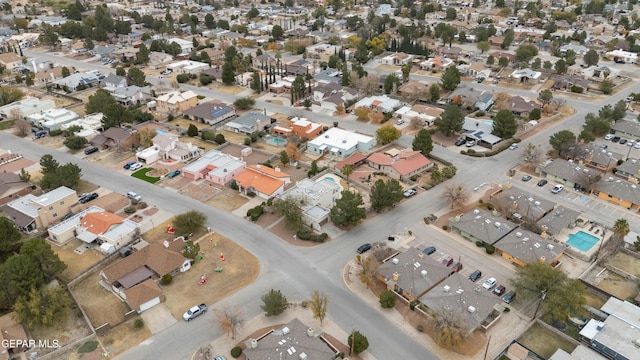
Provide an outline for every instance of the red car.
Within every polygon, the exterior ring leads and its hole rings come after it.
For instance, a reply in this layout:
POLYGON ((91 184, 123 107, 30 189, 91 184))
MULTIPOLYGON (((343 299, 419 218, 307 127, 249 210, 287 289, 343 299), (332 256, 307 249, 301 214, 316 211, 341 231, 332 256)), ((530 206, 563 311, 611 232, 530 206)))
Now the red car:
POLYGON ((452 273, 456 272, 460 272, 461 271, 463 267, 462 263, 458 262, 456 262, 452 267, 452 273))
POLYGON ((492 292, 494 295, 501 296, 506 290, 506 288, 502 285, 500 285, 496 287, 492 292))
POLYGON ((453 259, 453 258, 449 256, 447 257, 440 262, 445 266, 448 267, 452 265, 454 260, 453 259))

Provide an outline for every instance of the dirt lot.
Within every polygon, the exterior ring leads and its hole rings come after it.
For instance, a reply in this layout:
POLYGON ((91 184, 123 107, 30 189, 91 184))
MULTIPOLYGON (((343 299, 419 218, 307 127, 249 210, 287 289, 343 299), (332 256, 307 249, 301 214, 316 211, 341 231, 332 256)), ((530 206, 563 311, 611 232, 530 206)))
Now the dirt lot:
POLYGON ((636 281, 628 280, 616 274, 609 271, 605 271, 600 277, 599 282, 595 285, 620 299, 628 299, 638 294, 638 285, 636 281))
POLYGON ((105 348, 111 357, 112 358, 121 353, 139 344, 143 341, 152 336, 147 326, 140 329, 135 329, 133 325, 136 318, 134 318, 111 329, 106 335, 98 337, 105 348))
POLYGON ((233 142, 221 149, 222 152, 238 158, 242 157, 245 162, 250 165, 260 164, 266 162, 269 158, 268 156, 260 152, 253 152, 247 156, 242 156, 241 151, 247 146, 237 144, 233 142))
POLYGON ((47 135, 39 139, 33 139, 34 143, 48 147, 54 149, 58 149, 64 146, 63 142, 65 137, 61 136, 56 136, 52 137, 52 136, 47 135))
POLYGON ((93 326, 98 327, 105 323, 116 324, 123 321, 125 313, 130 310, 128 305, 115 294, 105 289, 99 284, 100 276, 100 272, 96 271, 78 284, 72 289, 78 301, 87 314, 93 326))
MULTIPOLYGON (((31 337, 35 340, 48 340, 57 339, 62 347, 92 333, 79 309, 70 309, 67 313, 66 319, 56 323, 50 328, 45 329, 41 328, 35 328, 29 329, 31 333, 31 337)), ((39 355, 43 355, 48 352, 44 348, 38 351, 39 355)))
POLYGON ((125 151, 121 152, 113 150, 107 150, 105 151, 100 151, 85 157, 86 160, 93 162, 99 162, 101 166, 108 167, 116 170, 120 170, 125 163, 134 159, 135 153, 131 151, 125 151))
POLYGON ((52 244, 52 249, 67 266, 67 268, 61 275, 62 280, 69 281, 75 278, 84 270, 103 259, 103 254, 94 249, 89 250, 81 254, 75 253, 74 250, 82 244, 81 240, 75 238, 61 247, 52 244))
POLYGON ((576 346, 566 341, 558 336, 536 324, 531 327, 518 341, 547 360, 559 347, 569 353, 570 353, 574 350, 576 346))
POLYGON ((257 258, 233 242, 216 233, 210 233, 198 241, 203 256, 202 260, 195 263, 189 271, 176 276, 171 284, 164 287, 163 291, 166 298, 165 303, 175 318, 180 319, 185 310, 186 305, 194 302, 213 303, 250 284, 258 277, 260 266, 257 258), (204 285, 197 284, 202 274, 209 279, 204 285), (222 268, 223 272, 214 272, 215 268, 222 268), (221 261, 220 254, 224 254, 225 261, 221 261))
POLYGON ((640 259, 637 259, 629 255, 622 252, 618 252, 617 254, 607 261, 609 264, 637 277, 640 277, 640 259))
POLYGON ((239 194, 238 191, 232 189, 228 187, 224 187, 218 192, 210 199, 205 202, 206 204, 225 210, 229 212, 234 210, 240 207, 250 200, 249 199, 239 194))
POLYGON ((220 187, 204 182, 197 184, 191 183, 181 188, 180 193, 191 197, 194 199, 204 202, 206 202, 209 200, 222 190, 220 187))
MULTIPOLYGON (((116 213, 129 204, 129 200, 124 196, 117 193, 109 193, 108 195, 102 196, 97 199, 85 204, 78 204, 72 208, 73 213, 77 213, 92 206, 97 206, 102 208, 109 212, 116 213)), ((84 191, 82 192, 91 192, 95 190, 84 191)), ((83 193, 79 191, 78 194, 83 193)))

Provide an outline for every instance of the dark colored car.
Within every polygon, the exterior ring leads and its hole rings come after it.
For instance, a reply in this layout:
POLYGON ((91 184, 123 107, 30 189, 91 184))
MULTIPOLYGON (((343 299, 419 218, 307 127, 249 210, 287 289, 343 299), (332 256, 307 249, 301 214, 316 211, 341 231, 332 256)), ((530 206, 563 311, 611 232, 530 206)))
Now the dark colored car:
POLYGON ((432 246, 430 246, 426 248, 422 251, 423 254, 430 255, 436 252, 436 248, 432 246))
POLYGON ((623 138, 621 139, 620 139, 619 143, 622 144, 623 144, 627 143, 627 139, 623 138))
POLYGON ((498 286, 491 292, 495 295, 500 296, 504 293, 506 289, 503 285, 500 285, 498 286))
POLYGON ((505 303, 510 304, 515 299, 516 295, 515 291, 509 291, 507 294, 502 297, 502 299, 505 303))
POLYGON ((64 221, 69 219, 74 216, 74 214, 70 212, 71 213, 68 213, 61 218, 61 221, 64 221))
POLYGON ((85 155, 88 155, 97 152, 99 149, 97 147, 93 146, 92 147, 86 148, 84 151, 85 155))
POLYGON ((452 269, 452 273, 459 272, 463 269, 463 266, 461 262, 457 262, 452 266, 451 271, 452 269))
POLYGON ((447 257, 440 262, 443 264, 443 265, 448 267, 452 265, 454 260, 452 257, 449 256, 447 257))
POLYGON ((79 200, 80 203, 84 204, 98 198, 98 194, 96 193, 89 193, 91 194, 86 194, 82 196, 79 200))
POLYGON ((182 172, 179 170, 175 170, 167 174, 168 179, 169 178, 173 178, 179 175, 182 172))
POLYGON ((549 182, 545 179, 540 179, 542 180, 538 181, 537 186, 540 186, 541 187, 547 184, 549 182))
POLYGON ((132 165, 136 164, 136 161, 131 161, 127 163, 123 166, 123 169, 129 170, 132 165))
POLYGON ((482 272, 480 270, 476 270, 469 276, 469 280, 473 281, 471 282, 477 282, 475 281, 479 280, 482 275, 482 272))
POLYGON ((46 136, 47 132, 47 131, 42 130, 35 132, 35 138, 39 139, 45 136, 46 136))
POLYGON ((615 143, 619 142, 621 138, 619 136, 615 136, 610 140, 614 143, 615 143))
POLYGON ((462 138, 460 139, 459 139, 455 142, 455 146, 461 146, 465 144, 466 142, 466 140, 462 138))
POLYGON ((362 254, 366 252, 371 249, 372 245, 370 243, 366 243, 357 248, 357 252, 358 254, 362 254))

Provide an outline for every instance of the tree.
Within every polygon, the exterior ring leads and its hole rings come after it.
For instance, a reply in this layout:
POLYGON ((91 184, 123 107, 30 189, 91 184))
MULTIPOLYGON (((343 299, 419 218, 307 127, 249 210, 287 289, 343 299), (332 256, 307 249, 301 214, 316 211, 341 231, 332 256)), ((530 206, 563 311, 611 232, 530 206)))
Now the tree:
POLYGON ((304 220, 301 207, 305 202, 301 199, 297 199, 292 196, 288 196, 288 197, 276 199, 273 203, 274 208, 280 215, 284 216, 285 224, 291 229, 298 231, 302 230, 305 226, 304 220))
POLYGON ((457 132, 459 132, 462 130, 462 126, 464 122, 464 115, 456 105, 451 104, 441 113, 440 117, 436 118, 434 123, 440 132, 445 136, 450 136, 457 132))
POLYGON ((359 266, 358 273, 358 277, 362 283, 366 285, 368 289, 373 286, 377 280, 378 269, 380 264, 376 259, 375 256, 369 256, 357 255, 356 259, 359 266))
POLYGON ((69 163, 57 167, 54 172, 44 173, 40 183, 40 185, 43 190, 50 190, 55 189, 61 186, 65 186, 71 188, 76 188, 79 183, 81 175, 81 170, 79 166, 73 163, 69 163))
POLYGON ((136 67, 132 67, 128 70, 127 74, 132 83, 136 86, 143 87, 147 85, 145 73, 143 71, 136 67))
POLYGON ((262 296, 263 305, 261 305, 261 309, 265 312, 266 317, 276 316, 281 314, 288 308, 289 304, 285 296, 281 292, 280 290, 271 289, 271 290, 262 296))
POLYGON ((440 99, 441 95, 440 87, 438 84, 434 83, 430 86, 429 90, 430 98, 431 103, 432 102, 436 102, 440 99))
POLYGON ((245 98, 240 98, 234 101, 234 106, 239 110, 248 110, 252 108, 255 104, 255 100, 249 97, 243 97, 245 98))
POLYGON ((392 308, 395 306, 396 296, 394 292, 390 290, 387 290, 380 293, 379 300, 381 307, 386 309, 388 308, 392 308))
POLYGON ((517 61, 520 62, 528 62, 536 56, 538 55, 538 50, 536 46, 531 44, 524 44, 519 46, 515 53, 517 61))
POLYGON ((319 320, 321 325, 326 315, 328 304, 328 295, 321 293, 317 290, 314 290, 311 296, 311 300, 308 300, 308 305, 312 312, 314 318, 319 320))
POLYGON ((500 57, 498 60, 498 66, 500 66, 502 68, 507 67, 509 63, 509 59, 506 57, 500 57))
POLYGON ((118 105, 116 101, 106 90, 102 89, 98 89, 94 94, 88 97, 88 100, 85 104, 85 114, 105 113, 106 109, 112 106, 118 105))
MULTIPOLYGON (((15 128, 16 127, 18 136, 25 137, 29 132, 32 127, 30 123, 24 119, 20 118, 19 118, 15 120, 14 121, 13 119, 15 128)), ((16 108, 11 110, 11 112, 16 111, 20 113, 19 109, 16 108)))
POLYGON ((491 55, 487 57, 486 64, 489 66, 493 66, 495 63, 495 57, 491 55))
POLYGON ((513 137, 517 130, 517 124, 513 114, 510 110, 503 109, 496 114, 493 119, 493 129, 492 133, 497 136, 506 139, 513 137))
POLYGON ((402 187, 398 181, 394 179, 388 179, 386 182, 380 178, 373 185, 370 192, 370 199, 372 208, 376 211, 380 212, 387 208, 394 206, 403 198, 403 192, 402 187))
POLYGON ((538 100, 539 100, 545 105, 550 104, 553 99, 553 93, 552 91, 548 89, 543 89, 545 90, 540 91, 538 96, 538 100))
POLYGON ((537 108, 532 109, 528 117, 529 120, 539 120, 541 117, 541 112, 540 108, 535 107, 537 108))
POLYGON ((598 64, 599 60, 599 56, 596 50, 592 49, 591 49, 587 51, 583 57, 583 61, 585 65, 590 66, 594 66, 598 64))
POLYGON ((290 162, 290 159, 286 151, 284 150, 283 149, 280 153, 280 161, 283 166, 287 166, 290 162))
POLYGON ((512 282, 519 297, 526 300, 541 298, 540 308, 549 322, 554 321, 566 321, 567 317, 579 315, 583 313, 582 305, 585 305, 585 289, 581 282, 577 279, 571 279, 561 270, 539 262, 532 262, 523 267, 517 268, 516 277, 512 282))
POLYGON ((298 148, 296 144, 292 142, 290 142, 286 145, 285 150, 290 160, 290 163, 295 166, 300 158, 300 154, 298 148))
POLYGON ((440 197, 451 204, 451 209, 454 209, 463 205, 468 200, 470 196, 468 192, 464 186, 459 184, 452 184, 454 185, 447 186, 440 197))
POLYGON ((535 166, 540 162, 541 151, 539 147, 532 143, 528 143, 522 155, 522 159, 523 163, 530 167, 535 166))
POLYGON ((38 262, 44 275, 49 278, 53 278, 63 272, 67 267, 67 265, 59 259, 58 255, 52 250, 51 245, 47 243, 44 239, 38 238, 32 238, 20 247, 20 254, 30 256, 38 262))
POLYGON ((25 323, 30 327, 38 326, 48 328, 66 318, 66 313, 72 303, 66 291, 60 286, 54 287, 45 287, 41 289, 35 287, 31 288, 28 294, 19 297, 13 307, 15 317, 17 321, 25 323))
POLYGON ((549 143, 555 151, 557 151, 560 156, 564 156, 566 154, 570 147, 576 145, 576 137, 574 133, 569 130, 562 130, 550 136, 549 143))
POLYGON ((610 116, 610 120, 614 122, 621 120, 625 117, 627 109, 627 103, 623 100, 619 100, 614 106, 612 109, 610 116))
POLYGON ((462 341, 466 331, 463 329, 462 322, 456 313, 442 310, 438 312, 434 315, 435 325, 438 331, 436 337, 436 341, 439 345, 449 349, 456 348, 462 341))
POLYGON ((189 126, 187 130, 187 134, 190 138, 191 137, 197 136, 199 132, 197 126, 196 126, 193 124, 189 124, 189 126))
POLYGON ((481 52, 481 54, 489 50, 490 48, 490 43, 487 41, 481 41, 477 43, 477 47, 481 52))
POLYGON ((231 85, 235 83, 235 74, 232 63, 231 61, 225 61, 223 65, 222 72, 222 80, 225 85, 231 85))
POLYGON ((204 19, 205 21, 205 26, 208 28, 206 29, 211 29, 215 28, 215 21, 213 15, 209 14, 206 14, 204 19))
POLYGON ((183 256, 194 261, 200 252, 200 245, 199 243, 195 243, 191 240, 189 240, 184 243, 184 247, 182 251, 183 256))
POLYGON ((41 158, 39 163, 41 168, 41 173, 45 175, 50 173, 54 173, 60 165, 57 160, 54 159, 52 155, 48 154, 44 154, 41 158))
POLYGON ((23 168, 22 167, 19 176, 20 180, 26 182, 30 182, 31 176, 31 175, 28 171, 23 168))
POLYGON ((350 183, 349 180, 350 175, 353 173, 353 166, 350 164, 345 164, 341 170, 341 172, 345 177, 347 182, 347 186, 349 190, 350 183))
POLYGON ((560 59, 554 64, 554 68, 558 74, 563 74, 567 72, 568 66, 567 68, 567 64, 564 59, 560 59))
POLYGON ((614 85, 612 81, 608 79, 606 79, 602 81, 599 88, 604 94, 609 95, 613 93, 613 87, 614 85))
MULTIPOLYGON (((627 220, 623 218, 618 218, 615 222, 612 229, 613 230, 613 234, 610 238, 607 244, 607 249, 606 254, 602 257, 607 258, 617 253, 618 249, 623 245, 625 236, 629 234, 630 230, 630 226, 627 220)), ((599 258, 600 254, 598 253, 596 257, 599 258)))
POLYGON ((461 79, 461 75, 459 71, 456 66, 449 66, 444 72, 441 77, 441 87, 447 90, 452 91, 460 84, 461 79))
POLYGON ((376 132, 376 139, 378 143, 385 144, 391 143, 397 140, 402 136, 402 132, 398 129, 392 125, 388 125, 379 128, 376 132))
POLYGON ((204 226, 207 220, 207 216, 199 211, 194 210, 190 210, 182 214, 175 216, 173 220, 173 225, 176 234, 188 234, 193 233, 197 231, 204 226))
POLYGON ((25 94, 20 88, 12 86, 2 86, 0 89, 0 105, 7 105, 23 98, 25 94))
POLYGON ((282 40, 283 34, 284 36, 284 31, 282 27, 281 26, 276 24, 272 28, 271 34, 274 39, 277 40, 282 40))
POLYGON ((21 244, 20 245, 21 233, 8 218, 4 217, 0 217, 0 264, 5 261, 8 257, 16 252, 20 248, 21 244))
POLYGON ((390 94, 397 89, 401 81, 395 73, 393 73, 386 76, 384 82, 384 90, 385 94, 390 94))
POLYGON ((242 312, 238 306, 232 306, 225 304, 215 309, 215 315, 218 321, 219 326, 221 330, 225 332, 234 340, 238 329, 244 322, 242 312))
POLYGON ((63 144, 68 148, 72 150, 77 150, 85 146, 88 142, 86 138, 81 136, 71 135, 73 136, 69 136, 64 140, 63 144))
POLYGON ((9 257, 0 267, 0 274, 2 281, 0 284, 0 304, 4 309, 8 305, 13 304, 20 296, 24 296, 28 294, 31 288, 39 289, 44 283, 44 275, 37 260, 25 254, 17 254, 9 257))
POLYGON ((65 78, 69 76, 70 76, 70 71, 65 65, 63 68, 62 66, 61 73, 62 77, 65 78))
POLYGON ((454 7, 448 7, 446 11, 446 20, 447 20, 451 21, 456 19, 457 17, 457 13, 454 7))
POLYGON ((429 131, 425 129, 420 129, 414 138, 412 143, 412 147, 414 151, 420 151, 423 155, 427 156, 433 149, 433 143, 431 135, 429 131))
POLYGON ((587 131, 591 133, 597 137, 603 136, 609 133, 611 126, 611 122, 607 119, 603 119, 597 116, 592 113, 588 113, 585 117, 585 122, 583 126, 583 131, 587 131))
POLYGON ((347 340, 350 347, 355 354, 358 354, 368 349, 369 346, 368 339, 358 331, 353 331, 349 336, 347 340))
POLYGON ((347 190, 343 190, 341 193, 341 197, 335 201, 335 205, 331 208, 329 216, 333 223, 338 226, 350 226, 357 225, 362 220, 366 218, 366 212, 361 194, 347 190))

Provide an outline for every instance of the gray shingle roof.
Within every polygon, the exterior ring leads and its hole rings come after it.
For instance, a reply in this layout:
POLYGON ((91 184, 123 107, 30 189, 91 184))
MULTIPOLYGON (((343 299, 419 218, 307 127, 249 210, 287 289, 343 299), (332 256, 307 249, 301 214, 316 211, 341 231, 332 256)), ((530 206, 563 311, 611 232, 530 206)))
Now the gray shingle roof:
POLYGON ((474 209, 466 214, 450 219, 451 228, 455 228, 462 232, 470 235, 477 239, 490 244, 494 243, 515 229, 518 226, 512 222, 505 219, 497 213, 495 215, 483 209, 474 209))
POLYGON ((568 227, 570 223, 572 223, 581 214, 577 211, 573 210, 563 207, 565 206, 558 205, 553 211, 549 213, 536 223, 540 226, 547 226, 547 233, 552 234, 557 234, 564 229, 568 227))
POLYGON ((537 262, 537 261, 549 263, 566 250, 565 244, 556 243, 551 240, 541 238, 538 234, 523 229, 519 229, 512 232, 496 243, 495 247, 507 253, 513 257, 526 263, 537 262))
POLYGON ((420 250, 415 248, 411 248, 406 251, 399 254, 392 259, 380 265, 377 272, 385 279, 387 284, 392 285, 396 285, 408 292, 413 296, 419 297, 426 291, 435 286, 448 276, 451 270, 428 256, 424 256, 420 250), (394 274, 398 275, 397 280, 393 280, 394 274))

